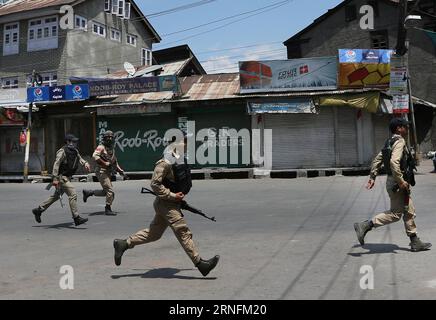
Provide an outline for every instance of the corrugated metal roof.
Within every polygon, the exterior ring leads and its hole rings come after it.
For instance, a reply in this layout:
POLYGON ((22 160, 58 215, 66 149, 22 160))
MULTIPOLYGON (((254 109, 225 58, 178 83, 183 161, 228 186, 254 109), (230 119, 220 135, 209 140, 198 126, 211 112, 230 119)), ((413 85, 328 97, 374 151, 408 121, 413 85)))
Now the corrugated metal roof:
POLYGON ((351 93, 359 93, 373 91, 383 91, 378 89, 355 89, 339 90, 317 91, 285 92, 277 92, 249 94, 239 95, 240 86, 238 73, 229 73, 225 74, 198 75, 179 78, 182 94, 182 96, 177 98, 173 92, 163 92, 136 94, 120 95, 116 97, 112 97, 112 100, 108 101, 108 97, 99 97, 97 105, 111 105, 124 103, 131 104, 172 102, 176 103, 194 101, 234 99, 252 99, 282 97, 312 97, 316 96, 340 94, 351 93))
POLYGON ((237 98, 241 97, 238 95, 240 86, 239 81, 239 73, 229 73, 227 74, 221 74, 199 75, 181 78, 180 79, 181 87, 183 94, 182 100, 184 101, 197 100, 212 100, 233 98, 237 98))
POLYGON ((45 8, 47 7, 58 6, 75 3, 78 0, 17 0, 6 3, 0 7, 0 16, 3 16, 15 13, 28 11, 45 8))

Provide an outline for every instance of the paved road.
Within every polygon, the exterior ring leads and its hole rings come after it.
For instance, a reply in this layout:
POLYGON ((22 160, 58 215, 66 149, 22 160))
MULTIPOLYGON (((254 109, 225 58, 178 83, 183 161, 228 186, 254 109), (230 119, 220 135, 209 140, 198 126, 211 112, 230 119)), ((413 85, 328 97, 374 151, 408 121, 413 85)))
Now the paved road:
MULTIPOLYGON (((363 220, 388 207, 388 198, 384 188, 385 177, 378 178, 374 191, 364 190, 367 177, 344 177, 340 176, 309 179, 222 180, 196 181, 188 200, 217 218, 217 224, 187 213, 187 219, 203 257, 208 258, 220 253, 221 260, 218 266, 207 278, 203 278, 184 253, 171 231, 167 231, 159 242, 138 247, 125 253, 122 266, 116 267, 113 263, 112 240, 117 237, 124 237, 149 224, 153 216, 152 198, 138 194, 140 187, 150 182, 146 181, 117 182, 114 187, 117 193, 114 209, 120 213, 115 218, 102 215, 104 199, 91 198, 86 205, 79 199, 80 212, 91 220, 85 227, 73 227, 68 209, 56 203, 43 216, 42 224, 36 224, 30 210, 47 197, 48 193, 42 184, 0 184, 0 299, 266 299, 436 299, 436 218, 435 211, 436 175, 429 173, 431 166, 421 167, 414 193, 418 217, 417 222, 421 237, 435 244, 434 250, 411 254, 408 246, 409 242, 401 222, 368 233, 367 243, 363 248, 358 245, 353 228, 353 222, 363 220), (61 277, 60 268, 65 265, 73 266, 74 273, 74 290, 62 290, 59 285, 61 277), (361 290, 359 283, 369 273, 360 273, 361 266, 372 266, 374 273, 374 290, 361 290)), ((95 183, 76 183, 77 190, 99 186, 95 183)))

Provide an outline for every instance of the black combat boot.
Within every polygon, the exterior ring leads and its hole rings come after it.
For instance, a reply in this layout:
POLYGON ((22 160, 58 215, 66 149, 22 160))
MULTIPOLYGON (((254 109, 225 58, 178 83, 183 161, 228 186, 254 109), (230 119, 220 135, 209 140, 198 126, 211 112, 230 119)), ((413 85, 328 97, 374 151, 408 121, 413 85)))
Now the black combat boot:
POLYGON ((86 204, 88 198, 91 196, 94 196, 94 191, 90 190, 83 190, 83 200, 86 204))
POLYGON ((207 276, 211 270, 212 271, 215 268, 221 256, 217 255, 211 259, 207 260, 200 259, 196 266, 203 276, 207 276))
POLYGON ((105 215, 110 216, 116 216, 117 214, 111 210, 111 206, 110 205, 106 205, 105 210, 105 215))
POLYGON ((75 217, 74 220, 75 226, 78 226, 87 222, 88 220, 87 218, 83 218, 79 216, 75 217))
POLYGON ((33 208, 32 212, 34 215, 35 219, 37 223, 41 223, 41 216, 43 212, 43 210, 39 207, 34 209, 33 208))
POLYGON ((122 256, 125 251, 130 248, 129 247, 127 241, 128 240, 115 239, 113 243, 114 248, 115 250, 114 259, 116 266, 120 266, 121 264, 122 256))
POLYGON ((411 241, 409 245, 411 246, 411 251, 413 252, 424 251, 429 249, 432 245, 431 243, 425 243, 420 240, 417 236, 416 234, 412 235, 411 234, 410 239, 411 241))
POLYGON ((364 240, 365 236, 369 230, 370 231, 373 227, 373 225, 372 221, 367 221, 369 220, 358 223, 355 223, 354 226, 359 243, 363 246, 364 244, 364 240))

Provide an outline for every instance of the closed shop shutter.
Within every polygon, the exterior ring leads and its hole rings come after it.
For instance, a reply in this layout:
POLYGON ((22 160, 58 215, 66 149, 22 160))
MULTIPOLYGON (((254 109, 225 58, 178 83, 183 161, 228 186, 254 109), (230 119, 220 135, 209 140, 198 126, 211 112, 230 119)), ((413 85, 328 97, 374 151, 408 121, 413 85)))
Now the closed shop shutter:
POLYGON ((335 166, 334 133, 334 115, 331 107, 321 108, 320 114, 265 114, 265 129, 272 129, 272 165, 273 169, 307 168, 314 168, 331 167, 335 166))
POLYGON ((225 130, 233 129, 242 134, 243 132, 248 133, 246 137, 237 140, 234 138, 219 142, 217 141, 218 145, 221 144, 225 148, 216 147, 216 156, 210 158, 211 162, 203 163, 199 163, 199 153, 203 154, 205 152, 199 151, 199 147, 204 144, 204 141, 196 141, 196 148, 197 152, 196 164, 191 167, 196 169, 209 167, 210 168, 217 168, 221 167, 230 168, 238 168, 251 167, 251 117, 246 113, 246 104, 234 105, 190 107, 179 111, 179 117, 182 118, 184 117, 186 121, 195 121, 196 136, 202 130, 206 129, 211 137, 215 137, 218 141, 220 130, 225 130), (237 150, 237 154, 232 158, 230 154, 232 150, 237 150), (225 162, 220 164, 220 159, 225 162), (245 155, 243 158, 243 151, 245 155))
POLYGON ((383 147, 386 141, 390 136, 389 125, 390 118, 389 115, 380 115, 377 114, 373 115, 375 142, 375 154, 377 154, 383 147))
POLYGON ((356 122, 356 110, 351 108, 345 107, 341 107, 337 109, 338 125, 337 133, 339 157, 339 162, 338 166, 353 166, 358 165, 357 135, 356 122))

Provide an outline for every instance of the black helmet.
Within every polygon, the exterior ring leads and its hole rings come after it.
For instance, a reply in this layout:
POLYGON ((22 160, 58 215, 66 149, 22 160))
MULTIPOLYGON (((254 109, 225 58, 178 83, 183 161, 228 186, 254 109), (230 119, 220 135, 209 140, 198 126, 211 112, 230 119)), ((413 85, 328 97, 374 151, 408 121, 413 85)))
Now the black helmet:
POLYGON ((114 137, 114 133, 111 131, 109 130, 105 132, 103 136, 103 138, 110 137, 114 138, 112 137, 114 137))
POLYGON ((103 144, 107 147, 111 148, 113 146, 114 142, 114 133, 111 131, 109 130, 105 132, 103 136, 103 144))
POLYGON ((79 139, 72 134, 67 134, 65 137, 65 142, 71 141, 73 142, 77 142, 79 139))
POLYGON ((407 127, 409 126, 409 121, 403 118, 399 118, 398 117, 394 118, 390 121, 389 128, 391 132, 391 133, 395 133, 398 127, 402 126, 407 127))

